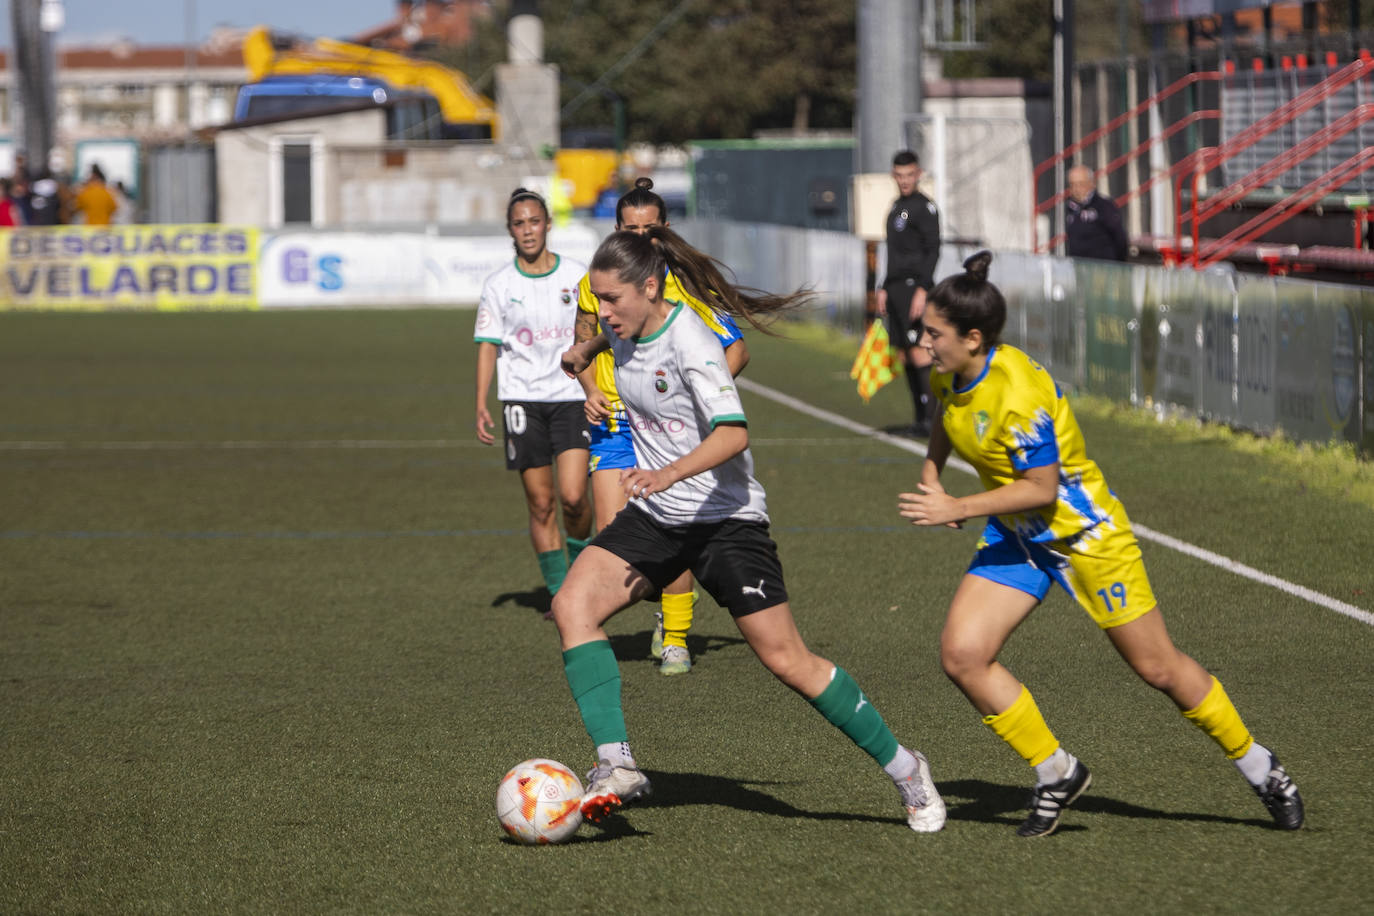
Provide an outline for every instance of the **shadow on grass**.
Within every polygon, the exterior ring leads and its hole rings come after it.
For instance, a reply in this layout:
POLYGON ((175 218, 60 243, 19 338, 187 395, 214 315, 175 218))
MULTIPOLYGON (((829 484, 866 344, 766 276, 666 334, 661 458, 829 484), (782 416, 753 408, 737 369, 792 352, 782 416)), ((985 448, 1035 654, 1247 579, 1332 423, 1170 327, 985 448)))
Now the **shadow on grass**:
POLYGON ((653 786, 653 794, 646 799, 634 802, 632 807, 665 808, 693 805, 717 805, 755 813, 796 819, 906 824, 903 817, 884 817, 846 811, 811 811, 799 808, 768 793, 763 787, 785 784, 777 781, 747 781, 700 773, 681 773, 645 770, 653 786))
MULTIPOLYGON (((638 633, 610 635, 610 643, 618 661, 634 661, 638 660, 653 661, 649 653, 653 630, 652 626, 638 633)), ((734 646, 747 645, 742 637, 712 636, 700 636, 688 635, 687 640, 689 650, 694 660, 710 653, 734 646)))
MULTIPOLYGON (((978 780, 937 781, 937 786, 946 803, 949 819, 997 824, 1018 825, 1024 818, 1031 792, 1030 786, 1010 786, 978 780)), ((1086 829, 1071 822, 1072 811, 1130 818, 1236 824, 1251 826, 1272 826, 1268 820, 1256 818, 1240 818, 1206 813, 1167 811, 1141 806, 1096 794, 1090 792, 1077 799, 1067 817, 1071 820, 1060 827, 1057 832, 1086 829)))
POLYGON ((490 605, 495 608, 510 604, 533 611, 542 616, 548 613, 551 609, 551 595, 543 585, 527 591, 508 592, 497 595, 490 605))

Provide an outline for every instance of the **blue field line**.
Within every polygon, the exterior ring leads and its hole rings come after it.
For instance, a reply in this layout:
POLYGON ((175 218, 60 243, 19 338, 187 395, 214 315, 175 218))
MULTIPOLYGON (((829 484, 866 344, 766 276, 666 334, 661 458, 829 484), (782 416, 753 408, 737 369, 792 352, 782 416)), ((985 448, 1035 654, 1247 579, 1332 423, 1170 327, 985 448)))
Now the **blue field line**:
MULTIPOLYGON (((1343 601, 1254 568, 1133 521, 1131 526, 1139 539, 1152 542, 1245 578, 1264 585, 1374 627, 1374 614, 1343 601)), ((856 434, 880 441, 922 457, 926 456, 926 447, 922 443, 889 435, 870 426, 813 405, 747 378, 740 377, 735 381, 738 387, 814 418, 848 430, 856 434)), ((952 454, 945 465, 976 476, 976 469, 952 454)))

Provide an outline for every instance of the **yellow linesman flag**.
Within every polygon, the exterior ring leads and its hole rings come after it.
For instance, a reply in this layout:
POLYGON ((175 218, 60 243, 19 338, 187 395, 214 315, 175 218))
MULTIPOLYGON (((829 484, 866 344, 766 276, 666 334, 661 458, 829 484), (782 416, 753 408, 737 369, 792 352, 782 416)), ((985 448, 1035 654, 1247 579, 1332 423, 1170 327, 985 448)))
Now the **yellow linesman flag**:
POLYGON ((900 367, 894 356, 885 324, 882 320, 875 320, 870 324, 850 373, 850 377, 857 380, 857 391, 866 404, 878 389, 893 380, 900 367))

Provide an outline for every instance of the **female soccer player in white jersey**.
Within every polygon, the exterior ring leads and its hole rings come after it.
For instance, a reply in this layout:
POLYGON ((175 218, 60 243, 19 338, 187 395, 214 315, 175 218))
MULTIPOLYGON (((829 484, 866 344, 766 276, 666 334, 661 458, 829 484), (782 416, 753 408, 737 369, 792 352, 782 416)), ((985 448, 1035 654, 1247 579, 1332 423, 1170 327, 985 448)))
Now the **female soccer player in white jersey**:
POLYGON ((620 675, 603 625, 612 615, 691 569, 700 584, 734 617, 740 632, 764 665, 881 764, 898 786, 912 830, 930 832, 941 829, 946 813, 923 756, 902 747, 848 673, 808 650, 794 625, 775 544, 769 537, 765 493, 754 476, 745 415, 718 339, 688 306, 663 298, 662 279, 669 269, 696 298, 757 325, 756 315, 784 310, 803 301, 805 295, 775 296, 741 290, 730 284, 713 263, 666 227, 652 226, 645 235, 616 231, 598 248, 591 265, 591 287, 599 301, 601 322, 613 335, 574 346, 562 359, 569 373, 584 371, 594 353, 609 345, 614 355, 616 380, 632 432, 638 465, 620 473, 622 488, 631 501, 582 553, 554 602, 566 677, 598 756, 581 804, 584 816, 594 821, 651 789, 631 753, 621 705, 620 675))
POLYGON ((586 269, 581 263, 548 251, 549 211, 542 197, 521 187, 511 194, 506 222, 517 252, 512 262, 486 278, 477 311, 474 340, 478 347, 476 379, 476 434, 481 443, 494 444, 493 423, 487 404, 493 370, 498 375, 498 398, 502 403, 506 467, 520 473, 529 515, 529 532, 543 578, 550 594, 557 594, 569 567, 590 536, 592 513, 587 496, 589 431, 582 407, 583 395, 580 386, 561 371, 560 356, 573 339, 576 287, 586 269), (566 555, 557 512, 560 499, 568 551, 566 555))
POLYGON ((1021 836, 1044 836, 1055 831, 1062 813, 1092 783, 1088 768, 1063 748, 1048 727, 1027 688, 996 659, 1007 638, 1041 601, 1053 580, 1071 594, 1105 632, 1123 658, 1146 683, 1166 694, 1186 717, 1217 742, 1253 787, 1280 828, 1297 829, 1303 824, 1303 806, 1297 788, 1274 754, 1254 740, 1218 680, 1171 642, 1144 569, 1140 551, 1124 509, 1086 453, 1080 430, 1065 398, 1045 369, 1019 350, 998 341, 1007 311, 1001 292, 986 279, 992 255, 982 251, 965 262, 966 272, 940 281, 928 298, 922 342, 934 359, 932 386, 944 409, 933 431, 917 492, 899 494, 899 515, 920 526, 956 525, 975 516, 989 518, 973 560, 952 600, 941 639, 942 667, 994 731, 1037 770, 1030 814, 1017 831, 1021 836), (946 494, 938 479, 952 449, 977 469, 986 492, 959 498, 946 494))
MULTIPOLYGON (((612 355, 608 349, 597 355, 592 366, 578 376, 586 395, 586 411, 591 433, 591 483, 597 529, 605 528, 628 501, 619 482, 620 471, 635 466, 635 453, 624 407, 616 388, 612 355)), ((661 608, 650 644, 650 656, 660 661, 660 672, 665 675, 687 674, 692 664, 685 637, 692 624, 695 598, 690 570, 662 591, 661 608)), ((748 361, 748 350, 738 327, 728 314, 718 314, 683 290, 671 271, 664 279, 664 298, 686 304, 698 314, 721 342, 731 376, 738 375, 748 361)), ((669 226, 666 203, 653 190, 653 180, 641 176, 616 205, 616 229, 644 234, 652 226, 669 226)), ((597 300, 590 287, 590 276, 584 276, 578 287, 578 308, 575 342, 585 342, 600 334, 597 300)))

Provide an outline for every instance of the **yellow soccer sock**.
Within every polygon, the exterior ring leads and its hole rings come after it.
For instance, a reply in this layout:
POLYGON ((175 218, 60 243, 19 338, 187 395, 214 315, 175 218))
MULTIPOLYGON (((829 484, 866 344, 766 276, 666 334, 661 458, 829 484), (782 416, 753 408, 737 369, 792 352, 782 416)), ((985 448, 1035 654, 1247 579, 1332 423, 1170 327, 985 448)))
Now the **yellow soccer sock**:
POLYGON ((1253 744, 1253 738, 1218 680, 1212 676, 1212 688, 1203 700, 1194 709, 1181 711, 1183 715, 1216 741, 1230 760, 1236 760, 1244 756, 1253 744))
POLYGON ((1059 743, 1047 725, 1028 689, 1023 686, 1021 693, 1015 702, 1002 713, 983 717, 983 722, 1033 766, 1040 764, 1051 756, 1059 747, 1059 743))
POLYGON ((686 647, 685 637, 692 624, 696 592, 670 594, 664 592, 661 597, 663 620, 663 645, 668 646, 686 647))

